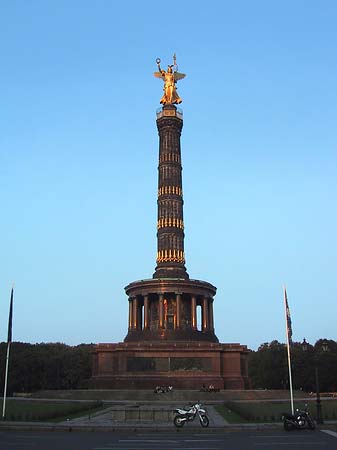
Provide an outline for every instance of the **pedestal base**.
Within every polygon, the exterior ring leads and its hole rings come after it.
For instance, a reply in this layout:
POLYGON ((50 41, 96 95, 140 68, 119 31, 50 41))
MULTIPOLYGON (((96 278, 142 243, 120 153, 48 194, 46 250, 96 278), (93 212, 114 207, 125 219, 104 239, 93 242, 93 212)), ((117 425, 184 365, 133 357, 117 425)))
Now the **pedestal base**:
POLYGON ((94 349, 94 362, 93 375, 90 381, 90 387, 97 389, 153 389, 158 385, 172 385, 174 389, 200 389, 204 386, 207 387, 212 384, 217 389, 249 389, 249 383, 247 368, 247 347, 239 344, 224 344, 204 342, 192 342, 188 343, 176 342, 150 342, 132 343, 104 344, 98 344, 94 349))

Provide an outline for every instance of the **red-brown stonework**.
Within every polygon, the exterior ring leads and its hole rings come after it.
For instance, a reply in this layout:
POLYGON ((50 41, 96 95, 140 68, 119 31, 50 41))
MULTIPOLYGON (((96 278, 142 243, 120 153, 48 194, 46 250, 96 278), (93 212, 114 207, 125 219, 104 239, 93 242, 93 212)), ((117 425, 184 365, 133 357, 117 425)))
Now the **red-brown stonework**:
POLYGON ((122 344, 97 344, 93 350, 94 366, 91 387, 102 389, 130 389, 147 388, 152 389, 157 385, 171 385, 175 388, 190 389, 198 389, 211 384, 220 389, 244 389, 249 387, 247 368, 247 347, 239 344, 220 344, 214 330, 213 305, 216 287, 204 281, 190 279, 185 266, 182 175, 180 137, 183 124, 182 112, 173 105, 166 105, 157 114, 157 125, 159 136, 157 247, 156 269, 153 278, 132 282, 125 288, 129 304, 128 332, 122 344))
POLYGON ((155 279, 143 280, 131 283, 125 288, 129 299, 129 329, 125 342, 136 341, 198 341, 219 342, 214 333, 213 308, 213 298, 217 289, 209 283, 197 280, 172 278, 164 279, 155 279), (199 322, 197 311, 200 307, 199 322))
POLYGON ((245 389, 249 387, 249 382, 246 365, 247 347, 239 344, 225 344, 202 342, 148 342, 140 343, 132 342, 130 343, 108 344, 100 344, 96 346, 94 354, 94 364, 92 384, 95 388, 104 389, 135 389, 139 388, 152 389, 158 385, 171 385, 176 389, 200 389, 203 385, 207 387, 212 384, 215 388, 224 389, 245 389))

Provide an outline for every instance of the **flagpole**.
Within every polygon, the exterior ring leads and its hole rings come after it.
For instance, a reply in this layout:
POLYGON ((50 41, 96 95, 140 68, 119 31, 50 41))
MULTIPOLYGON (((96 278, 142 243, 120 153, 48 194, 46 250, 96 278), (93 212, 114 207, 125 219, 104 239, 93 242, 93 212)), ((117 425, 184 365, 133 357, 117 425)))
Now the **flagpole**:
POLYGON ((9 360, 10 352, 10 348, 12 340, 12 326, 13 304, 13 297, 14 283, 11 290, 10 304, 9 315, 8 328, 7 349, 6 362, 5 375, 4 392, 3 399, 3 403, 2 420, 5 420, 6 410, 6 402, 7 392, 8 378, 9 360))
POLYGON ((285 317, 286 328, 287 350, 288 366, 289 376, 290 397, 291 407, 291 411, 293 415, 294 413, 294 408, 293 391, 292 380, 291 359, 290 349, 289 328, 289 324, 288 324, 290 317, 289 309, 287 299, 286 288, 284 284, 284 295, 285 317))
POLYGON ((4 392, 3 399, 3 403, 2 420, 5 420, 6 408, 7 387, 8 379, 8 370, 9 364, 10 346, 11 342, 8 342, 7 347, 6 365, 5 374, 4 392))

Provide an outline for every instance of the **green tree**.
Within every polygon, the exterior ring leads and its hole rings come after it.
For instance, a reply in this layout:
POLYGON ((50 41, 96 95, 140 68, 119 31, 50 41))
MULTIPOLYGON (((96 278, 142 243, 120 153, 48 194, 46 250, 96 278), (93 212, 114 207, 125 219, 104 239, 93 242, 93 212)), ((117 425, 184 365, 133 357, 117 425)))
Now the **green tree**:
MULTIPOLYGON (((15 392, 33 392, 46 389, 75 389, 87 387, 87 383, 92 371, 91 362, 91 345, 83 344, 74 347, 59 343, 48 343, 34 344, 15 342, 11 346, 8 386, 8 394, 15 392)), ((4 381, 5 363, 7 343, 0 343, 0 380, 3 386, 4 381)))
MULTIPOLYGON (((303 343, 295 342, 291 343, 291 359, 293 388, 311 392, 316 392, 316 369, 318 370, 320 392, 337 392, 337 342, 325 339, 319 339, 313 346, 308 343, 304 346, 303 343)), ((249 356, 249 374, 253 388, 280 389, 285 388, 289 389, 289 378, 286 345, 273 340, 271 343, 265 343, 260 346, 257 351, 251 352, 249 356)))
POLYGON ((285 345, 275 340, 270 343, 265 343, 260 346, 256 352, 252 352, 249 356, 249 374, 253 388, 278 389, 285 388, 287 381, 287 365, 285 345))

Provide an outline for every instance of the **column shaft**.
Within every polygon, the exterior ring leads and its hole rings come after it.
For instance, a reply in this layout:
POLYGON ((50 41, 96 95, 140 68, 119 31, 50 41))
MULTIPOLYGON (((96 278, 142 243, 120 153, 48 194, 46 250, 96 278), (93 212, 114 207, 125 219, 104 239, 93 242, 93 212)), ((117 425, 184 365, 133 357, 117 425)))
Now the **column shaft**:
POLYGON ((191 301, 191 321, 192 329, 196 329, 197 327, 196 307, 196 297, 194 296, 192 296, 191 301))
POLYGON ((159 294, 159 328, 163 328, 164 322, 164 309, 163 304, 164 298, 163 294, 159 294))
POLYGON ((179 328, 181 327, 181 294, 176 294, 176 327, 179 328))
POLYGON ((129 301, 129 317, 128 326, 129 330, 132 329, 133 322, 132 318, 133 308, 132 298, 130 296, 129 301))
POLYGON ((133 329, 138 329, 138 299, 139 298, 135 297, 133 299, 133 329))
POLYGON ((183 122, 181 114, 177 112, 177 108, 173 105, 165 105, 157 117, 157 125, 159 136, 158 192, 157 252, 156 267, 154 278, 189 278, 185 267, 184 244, 183 205, 182 182, 182 173, 180 139, 183 122))
POLYGON ((213 306, 213 298, 211 298, 209 302, 209 318, 210 322, 209 326, 212 332, 213 330, 214 332, 214 323, 213 306))
POLYGON ((143 321, 142 306, 143 306, 139 300, 138 303, 138 310, 137 325, 137 329, 142 330, 143 321))
POLYGON ((148 329, 149 327, 149 300, 147 295, 145 295, 144 298, 144 329, 148 329))
POLYGON ((204 297, 203 299, 202 316, 202 327, 203 331, 204 331, 208 330, 209 326, 209 313, 208 302, 208 298, 204 297))

